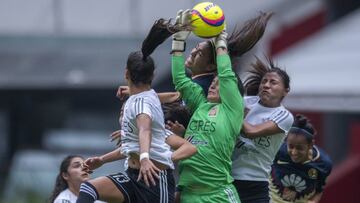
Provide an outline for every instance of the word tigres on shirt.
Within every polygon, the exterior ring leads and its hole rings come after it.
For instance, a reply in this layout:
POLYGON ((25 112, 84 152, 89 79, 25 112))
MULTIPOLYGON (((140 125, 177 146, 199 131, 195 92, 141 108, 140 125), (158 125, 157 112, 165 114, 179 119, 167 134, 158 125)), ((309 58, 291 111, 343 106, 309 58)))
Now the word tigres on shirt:
POLYGON ((189 129, 195 131, 213 132, 215 131, 216 123, 211 121, 205 120, 207 121, 201 120, 191 120, 191 121, 189 125, 189 129))

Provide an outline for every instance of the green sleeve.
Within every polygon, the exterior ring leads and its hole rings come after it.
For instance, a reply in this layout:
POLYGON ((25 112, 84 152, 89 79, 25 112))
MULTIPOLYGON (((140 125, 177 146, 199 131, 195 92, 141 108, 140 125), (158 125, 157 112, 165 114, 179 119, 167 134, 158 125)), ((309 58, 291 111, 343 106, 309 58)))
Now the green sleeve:
POLYGON ((175 89, 181 93, 181 96, 184 101, 191 112, 194 112, 201 103, 203 103, 207 101, 205 97, 204 93, 201 87, 197 84, 191 81, 191 79, 187 77, 185 73, 184 58, 183 56, 172 56, 172 74, 173 82, 175 86, 175 89))
POLYGON ((239 115, 239 111, 244 111, 244 104, 243 99, 238 88, 237 81, 235 74, 232 69, 231 62, 229 55, 221 55, 217 57, 218 78, 219 80, 219 92, 221 100, 221 102, 226 109, 231 120, 234 119, 240 119, 236 117, 240 116, 239 115))

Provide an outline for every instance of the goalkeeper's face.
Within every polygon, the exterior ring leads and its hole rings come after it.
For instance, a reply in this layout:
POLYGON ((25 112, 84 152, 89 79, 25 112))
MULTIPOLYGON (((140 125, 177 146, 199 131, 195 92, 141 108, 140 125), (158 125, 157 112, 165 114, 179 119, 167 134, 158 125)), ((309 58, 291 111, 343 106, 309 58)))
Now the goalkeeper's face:
POLYGON ((218 77, 215 77, 212 82, 208 90, 208 94, 207 98, 209 102, 216 103, 220 103, 221 101, 220 95, 219 92, 219 84, 218 77))
POLYGON ((211 64, 211 57, 213 57, 211 53, 211 47, 210 47, 208 42, 205 41, 200 43, 194 48, 193 48, 190 54, 187 58, 185 62, 185 66, 191 70, 193 76, 214 71, 215 69, 216 71, 216 66, 213 64, 211 64))

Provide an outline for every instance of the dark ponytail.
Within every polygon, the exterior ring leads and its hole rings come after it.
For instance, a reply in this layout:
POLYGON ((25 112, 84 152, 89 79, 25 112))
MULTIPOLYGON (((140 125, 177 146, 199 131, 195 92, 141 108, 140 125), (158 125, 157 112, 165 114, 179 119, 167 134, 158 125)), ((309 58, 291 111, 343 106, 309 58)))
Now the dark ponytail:
POLYGON ((176 25, 171 24, 171 20, 166 20, 162 18, 161 18, 157 20, 156 20, 142 44, 141 52, 142 52, 144 60, 153 53, 154 50, 167 39, 173 34, 179 31, 184 30, 191 30, 191 25, 186 25, 174 24, 176 25))
POLYGON ((155 67, 154 61, 150 55, 152 54, 155 49, 174 33, 183 30, 189 29, 189 25, 181 26, 183 25, 172 25, 170 20, 166 20, 161 18, 161 19, 156 20, 142 44, 141 51, 133 52, 129 54, 127 62, 127 68, 129 72, 131 81, 136 85, 141 84, 151 84, 153 78, 153 74, 155 67))

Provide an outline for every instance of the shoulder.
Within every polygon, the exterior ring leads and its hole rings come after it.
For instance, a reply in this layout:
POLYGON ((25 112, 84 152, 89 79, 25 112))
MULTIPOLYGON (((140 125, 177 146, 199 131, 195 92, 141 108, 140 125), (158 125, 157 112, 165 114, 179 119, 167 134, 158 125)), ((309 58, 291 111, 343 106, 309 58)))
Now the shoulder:
POLYGON ((152 88, 151 90, 145 91, 135 95, 133 95, 128 99, 129 105, 130 105, 141 108, 145 106, 151 106, 155 105, 157 106, 161 106, 161 104, 158 96, 154 90, 152 88))
POLYGON ((294 117, 293 117, 292 113, 282 106, 280 106, 273 111, 268 119, 274 122, 287 134, 292 125, 294 121, 294 117))
POLYGON ((333 165, 332 161, 328 154, 323 150, 320 148, 316 146, 313 147, 318 151, 319 155, 318 159, 317 159, 313 161, 317 162, 322 171, 326 174, 329 175, 332 169, 332 165, 333 165))
POLYGON ((72 195, 68 189, 67 189, 63 191, 55 198, 54 203, 72 203, 71 200, 72 199, 71 196, 72 195))
POLYGON ((272 117, 278 121, 285 120, 285 119, 292 122, 294 121, 294 117, 293 117, 292 113, 283 106, 278 106, 280 107, 275 108, 273 112, 272 113, 272 117))

